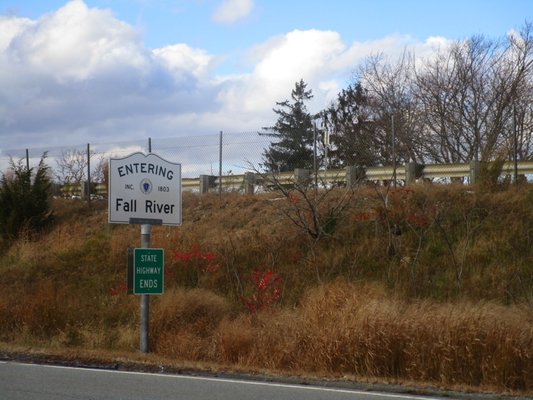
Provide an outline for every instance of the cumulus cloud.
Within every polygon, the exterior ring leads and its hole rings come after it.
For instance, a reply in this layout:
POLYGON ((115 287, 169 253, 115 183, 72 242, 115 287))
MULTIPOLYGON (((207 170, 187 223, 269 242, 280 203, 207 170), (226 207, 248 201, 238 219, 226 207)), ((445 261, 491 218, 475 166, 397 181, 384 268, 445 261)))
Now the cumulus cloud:
POLYGON ((18 31, 13 34, 4 54, 9 57, 11 62, 15 60, 19 65, 36 70, 53 78, 58 81, 80 81, 88 78, 97 71, 109 70, 126 65, 141 70, 147 68, 146 58, 143 56, 140 38, 130 26, 115 19, 108 10, 89 9, 82 0, 74 0, 67 4, 56 12, 45 16, 38 21, 30 23, 20 22, 17 27, 18 31))
POLYGON ((248 16, 251 12, 253 8, 253 0, 223 0, 222 2, 215 11, 212 17, 213 20, 219 23, 226 24, 232 24, 239 20, 244 18, 248 16))
POLYGON ((424 42, 418 42, 408 35, 391 35, 377 40, 362 42, 356 41, 348 45, 336 31, 306 30, 295 30, 285 34, 273 37, 249 50, 247 56, 248 62, 252 67, 252 72, 240 76, 226 77, 226 84, 220 87, 219 99, 223 107, 222 112, 232 116, 232 123, 238 122, 249 129, 271 125, 275 115, 272 111, 275 103, 290 98, 290 93, 296 82, 302 79, 308 84, 308 88, 313 91, 314 97, 309 106, 309 112, 318 112, 335 99, 340 90, 353 80, 358 66, 369 56, 381 54, 393 61, 399 58, 407 50, 411 51, 419 58, 427 58, 435 54, 436 50, 448 45, 450 41, 440 37, 430 37, 424 42), (251 126, 252 120, 255 126, 251 126))
POLYGON ((401 40, 394 38, 387 39, 387 43, 378 43, 374 42, 362 43, 357 42, 348 47, 337 32, 313 30, 295 30, 284 35, 273 38, 251 49, 248 55, 250 62, 255 66, 249 76, 241 77, 221 92, 222 103, 229 109, 240 109, 246 112, 269 114, 275 102, 288 98, 296 81, 303 79, 314 92, 314 113, 329 103, 352 76, 355 66, 378 49, 388 52, 387 46, 395 50, 401 40))
POLYGON ((170 71, 176 74, 178 78, 183 77, 183 72, 189 72, 198 78, 206 78, 214 57, 203 50, 191 48, 185 44, 176 44, 153 50, 154 57, 170 71))
MULTIPOLYGON (((420 44, 407 36, 392 36, 375 41, 346 43, 336 31, 294 30, 266 40, 248 51, 246 58, 250 71, 239 75, 217 75, 214 67, 219 56, 183 43, 177 43, 157 49, 149 49, 144 46, 140 32, 115 17, 110 11, 89 7, 81 0, 72 0, 63 7, 36 20, 0 16, 0 150, 25 147, 64 146, 69 144, 92 143, 163 137, 243 131, 256 131, 275 122, 275 114, 271 111, 276 102, 288 99, 295 82, 303 78, 315 95, 309 111, 316 112, 325 107, 350 80, 357 65, 369 55, 381 52, 393 56, 400 55, 408 45, 417 53, 428 54, 437 46, 445 45, 446 39, 433 37, 420 44)), ((252 2, 224 2, 236 6, 231 15, 248 15, 252 2)))
POLYGON ((30 19, 23 18, 0 16, 0 51, 3 52, 15 37, 32 25, 33 23, 30 19))
POLYGON ((150 133, 151 124, 169 113, 202 113, 216 108, 214 89, 207 80, 200 80, 208 71, 212 57, 204 51, 179 44, 152 51, 144 47, 139 33, 129 25, 115 18, 110 11, 90 8, 81 0, 73 0, 55 12, 46 15, 35 21, 12 17, 0 17, 0 136, 15 135, 19 141, 35 143, 35 138, 54 146, 55 142, 76 141, 85 142, 87 136, 99 141, 111 135, 121 134, 126 138, 145 136, 150 133))
MULTIPOLYGON (((304 79, 314 91, 317 97, 322 98, 321 93, 317 92, 321 82, 326 80, 330 81, 333 75, 344 72, 336 70, 340 58, 347 48, 337 32, 312 30, 304 31, 296 30, 279 37, 274 38, 258 46, 250 51, 249 57, 255 66, 251 74, 241 77, 222 91, 220 96, 227 109, 232 110, 240 109, 245 112, 256 113, 271 113, 272 107, 276 101, 281 101, 289 96, 295 82, 304 79)), ((332 85, 327 85, 329 91, 332 85)))

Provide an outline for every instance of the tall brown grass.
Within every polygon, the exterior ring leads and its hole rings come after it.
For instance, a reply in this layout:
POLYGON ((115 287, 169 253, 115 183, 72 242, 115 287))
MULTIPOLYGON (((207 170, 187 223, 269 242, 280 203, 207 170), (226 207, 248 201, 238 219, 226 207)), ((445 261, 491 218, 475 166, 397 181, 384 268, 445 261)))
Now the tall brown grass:
POLYGON ((156 352, 171 356, 179 357, 194 361, 206 359, 208 354, 212 352, 212 337, 220 322, 229 311, 230 307, 225 299, 209 291, 198 289, 185 290, 181 289, 173 289, 168 292, 155 303, 153 316, 150 327, 151 346, 156 352))
MULTIPOLYGON (((199 196, 183 193, 183 227, 153 227, 152 246, 165 248, 165 294, 152 297, 150 337, 151 348, 160 355, 185 360, 210 362, 247 369, 268 369, 282 372, 403 382, 408 381, 430 382, 447 387, 462 385, 479 388, 533 392, 533 256, 530 233, 533 226, 533 190, 527 186, 517 190, 491 191, 454 186, 417 186, 407 189, 361 188, 344 215, 336 221, 334 230, 313 244, 303 231, 286 219, 286 208, 295 205, 276 194, 249 196, 233 194, 199 196), (271 272, 282 277, 280 297, 261 312, 250 313, 242 301, 258 290, 252 278, 254 271, 271 272), (216 255, 217 268, 205 269, 201 258, 189 263, 173 258, 173 251, 186 252, 193 248, 216 255)), ((121 290, 126 280, 126 249, 140 246, 139 226, 107 224, 106 203, 93 202, 91 211, 81 202, 57 201, 57 225, 39 236, 22 237, 0 255, 0 340, 9 343, 78 348, 136 350, 138 334, 138 299, 121 290)))
POLYGON ((531 391, 533 382, 533 322, 531 312, 518 307, 509 308, 489 303, 468 303, 440 304, 429 301, 407 302, 391 298, 383 288, 339 281, 309 291, 299 308, 272 314, 266 313, 254 318, 240 318, 222 321, 216 334, 215 361, 237 363, 245 367, 264 367, 288 372, 296 370, 336 376, 383 378, 394 382, 411 381, 431 382, 446 386, 461 385, 531 391))

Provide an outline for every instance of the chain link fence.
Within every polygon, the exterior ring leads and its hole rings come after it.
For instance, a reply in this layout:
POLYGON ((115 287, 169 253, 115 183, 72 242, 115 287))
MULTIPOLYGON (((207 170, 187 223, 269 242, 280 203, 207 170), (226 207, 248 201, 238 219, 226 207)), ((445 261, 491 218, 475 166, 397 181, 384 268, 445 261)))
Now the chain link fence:
POLYGON ((34 168, 38 166, 42 156, 46 153, 46 164, 49 166, 53 181, 59 185, 78 185, 82 182, 89 181, 94 184, 104 184, 106 180, 106 164, 110 157, 121 158, 135 152, 149 153, 149 149, 168 161, 182 164, 182 179, 196 179, 202 175, 219 176, 241 175, 254 169, 258 169, 262 159, 262 153, 271 145, 271 138, 253 132, 222 133, 194 136, 163 138, 148 138, 144 140, 125 141, 36 148, 0 149, 0 172, 6 172, 12 163, 34 168))
MULTIPOLYGON (((23 149, 0 149, 0 172, 6 172, 12 163, 25 165, 30 168, 37 167, 44 153, 54 182, 66 195, 79 196, 87 193, 88 184, 84 186, 82 182, 91 182, 91 193, 106 193, 107 169, 106 165, 109 158, 121 158, 135 152, 149 153, 149 149, 168 161, 182 164, 182 180, 195 181, 190 187, 199 188, 201 175, 220 177, 219 190, 227 183, 227 190, 241 190, 245 184, 245 173, 260 171, 264 153, 271 145, 274 138, 259 134, 258 130, 247 132, 222 132, 206 135, 165 138, 148 138, 144 140, 124 141, 23 149)), ((473 174, 479 173, 479 166, 472 163, 456 164, 427 165, 423 168, 424 176, 420 174, 421 169, 416 166, 392 162, 392 165, 379 167, 356 166, 365 170, 367 180, 383 181, 388 180, 394 182, 423 178, 443 182, 454 180, 472 181, 473 174)), ((322 171, 329 166, 323 157, 325 149, 320 138, 317 139, 316 153, 320 161, 314 165, 322 171)), ((520 162, 520 175, 525 176, 533 173, 531 162, 520 162)), ((512 175, 513 164, 508 162, 502 169, 502 174, 512 175)), ((342 169, 336 176, 348 176, 348 170, 342 169)), ((330 170, 336 168, 330 164, 330 170)), ((294 179, 294 175, 286 179, 294 179)))

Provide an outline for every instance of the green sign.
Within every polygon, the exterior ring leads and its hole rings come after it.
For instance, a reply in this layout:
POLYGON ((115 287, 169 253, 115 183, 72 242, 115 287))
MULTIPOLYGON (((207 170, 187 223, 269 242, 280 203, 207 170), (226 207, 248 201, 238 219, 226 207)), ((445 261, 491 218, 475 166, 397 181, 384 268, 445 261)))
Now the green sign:
POLYGON ((134 248, 133 279, 133 294, 163 294, 164 282, 164 249, 148 248, 134 248))

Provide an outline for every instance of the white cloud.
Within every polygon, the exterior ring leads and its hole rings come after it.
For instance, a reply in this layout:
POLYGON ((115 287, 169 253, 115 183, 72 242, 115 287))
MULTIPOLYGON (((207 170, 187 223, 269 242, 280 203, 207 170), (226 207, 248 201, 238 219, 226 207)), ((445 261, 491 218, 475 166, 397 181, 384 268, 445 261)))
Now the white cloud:
POLYGON ((4 51, 13 39, 14 37, 18 36, 21 32, 30 27, 33 23, 30 19, 23 18, 0 16, 0 51, 4 51))
MULTIPOLYGON (((290 93, 296 81, 303 79, 313 91, 314 98, 310 106, 310 112, 317 112, 334 99, 341 88, 346 86, 357 64, 378 48, 374 41, 365 44, 355 43, 349 48, 336 31, 296 30, 283 35, 272 38, 250 50, 248 58, 255 66, 252 73, 243 77, 238 77, 221 92, 221 98, 228 112, 244 112, 273 117, 272 108, 277 101, 282 101, 290 97, 290 93)), ((397 39, 390 39, 390 43, 398 43, 397 39)))
POLYGON ((239 20, 244 18, 248 16, 251 12, 253 8, 253 0, 223 0, 222 2, 215 11, 212 17, 214 21, 224 24, 232 24, 239 20))
MULTIPOLYGON (((52 146, 66 142, 82 143, 88 140, 101 140, 110 136, 123 135, 124 139, 147 136, 155 122, 171 113, 205 112, 217 107, 211 84, 205 79, 212 57, 207 52, 179 44, 151 51, 143 46, 140 35, 130 26, 116 19, 109 11, 89 8, 82 0, 73 0, 55 12, 46 15, 35 21, 11 17, 0 17, 0 136, 17 138, 11 140, 37 145, 38 141, 52 146)), ((10 148, 18 146, 3 139, 1 147, 10 148)), ((166 127, 171 132, 175 127, 166 127)))
MULTIPOLYGON (((390 36, 376 41, 347 43, 335 31, 297 30, 268 39, 248 51, 246 60, 252 71, 244 74, 214 76, 214 66, 219 56, 183 43, 177 43, 158 49, 148 49, 143 45, 140 33, 131 26, 119 20, 108 11, 89 7, 81 0, 73 0, 61 8, 36 20, 8 17, 0 17, 0 150, 29 147, 62 146, 89 142, 93 143, 163 137, 243 131, 256 131, 275 122, 275 114, 271 111, 276 102, 288 99, 296 81, 304 79, 315 96, 309 108, 312 113, 325 107, 351 79, 354 70, 365 57, 380 52, 394 56, 401 54, 406 46, 412 47, 417 54, 429 55, 435 47, 447 44, 444 38, 430 38, 422 44, 407 36, 390 36)), ((231 14, 240 16, 248 14, 249 10, 231 14)))
POLYGON ((210 65, 214 58, 213 56, 209 55, 206 51, 192 48, 184 44, 176 44, 153 50, 155 58, 171 71, 177 74, 177 78, 182 78, 185 71, 190 72, 198 78, 204 77, 205 78, 209 69, 210 65))
POLYGON ((313 91, 314 97, 309 106, 309 112, 318 112, 335 99, 339 91, 353 80, 357 67, 367 58, 372 55, 383 54, 392 61, 400 58, 406 49, 413 52, 417 58, 434 56, 436 50, 449 44, 449 40, 439 37, 430 37, 424 42, 417 42, 409 35, 392 35, 375 41, 345 43, 337 32, 313 30, 295 30, 286 34, 273 37, 249 50, 248 55, 248 62, 253 68, 252 72, 245 75, 226 77, 220 91, 219 98, 223 106, 219 119, 223 121, 222 114, 231 116, 231 122, 252 130, 262 126, 271 125, 276 115, 271 111, 275 103, 290 98, 290 94, 296 82, 302 79, 308 84, 308 88, 313 91))
POLYGON ((247 76, 238 78, 221 93, 221 97, 229 111, 239 109, 245 112, 256 113, 270 113, 276 101, 281 101, 289 96, 295 82, 301 79, 307 82, 317 97, 322 98, 316 89, 322 81, 330 81, 332 76, 343 71, 334 70, 339 66, 337 61, 347 48, 337 32, 312 30, 304 31, 295 30, 283 36, 274 38, 252 49, 249 56, 255 63, 255 67, 252 73, 247 76))
POLYGON ((34 23, 27 24, 14 35, 5 51, 8 56, 16 57, 16 61, 26 67, 31 68, 60 80, 80 81, 88 78, 97 71, 112 69, 126 65, 139 69, 143 69, 147 67, 146 59, 143 55, 142 44, 138 35, 130 26, 115 19, 109 11, 88 8, 82 0, 73 0, 56 12, 46 15, 34 23))

